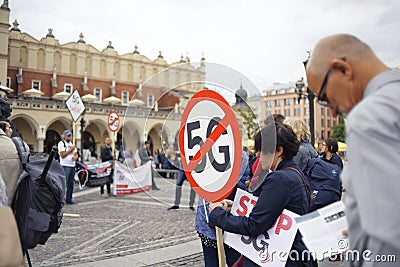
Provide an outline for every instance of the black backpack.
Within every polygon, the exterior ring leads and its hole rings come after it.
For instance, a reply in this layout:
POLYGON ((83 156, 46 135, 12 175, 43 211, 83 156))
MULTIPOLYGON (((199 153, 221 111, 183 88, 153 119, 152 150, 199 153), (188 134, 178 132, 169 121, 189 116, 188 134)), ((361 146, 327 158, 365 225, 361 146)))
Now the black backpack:
POLYGON ((340 175, 341 169, 338 165, 323 159, 317 158, 312 158, 308 161, 307 165, 303 171, 308 180, 310 188, 310 212, 318 209, 335 202, 340 200, 342 196, 340 175))
POLYGON ((21 161, 23 167, 23 171, 17 181, 14 195, 12 201, 12 206, 18 227, 23 252, 27 254, 29 265, 31 265, 27 250, 34 248, 39 244, 44 245, 48 239, 53 233, 57 233, 62 221, 66 183, 65 174, 59 162, 53 160, 56 151, 56 147, 54 147, 48 159, 45 159, 29 162, 29 154, 22 139, 18 137, 13 137, 12 139, 18 151, 21 161))

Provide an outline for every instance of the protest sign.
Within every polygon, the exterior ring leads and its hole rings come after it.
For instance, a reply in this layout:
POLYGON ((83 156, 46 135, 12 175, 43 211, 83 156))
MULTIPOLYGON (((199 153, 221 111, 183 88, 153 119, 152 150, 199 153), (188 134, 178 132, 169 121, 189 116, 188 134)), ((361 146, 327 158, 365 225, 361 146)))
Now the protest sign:
POLYGON ((150 161, 143 165, 137 168, 128 168, 125 164, 115 161, 114 178, 114 182, 113 193, 114 195, 123 194, 130 194, 146 190, 150 190, 152 182, 151 179, 151 171, 152 173, 151 161, 150 161))
MULTIPOLYGON (((235 234, 227 232, 224 233, 224 243, 230 246, 260 266, 283 267, 285 265, 298 228, 294 219, 298 215, 285 209, 275 223, 267 232, 256 237, 250 237, 239 234, 235 234)), ((238 216, 244 216, 248 217, 252 210, 256 204, 258 198, 243 190, 238 189, 231 209, 231 214, 238 216)))

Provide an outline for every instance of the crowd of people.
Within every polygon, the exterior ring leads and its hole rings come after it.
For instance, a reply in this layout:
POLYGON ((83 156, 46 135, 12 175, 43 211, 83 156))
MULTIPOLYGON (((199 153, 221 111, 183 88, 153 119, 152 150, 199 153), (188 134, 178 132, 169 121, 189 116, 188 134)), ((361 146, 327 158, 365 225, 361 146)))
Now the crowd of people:
MULTIPOLYGON (((248 217, 234 216, 229 211, 229 202, 222 202, 209 203, 201 198, 197 209, 195 228, 201 240, 205 266, 218 266, 218 256, 214 226, 230 232, 255 237, 267 231, 275 222, 284 209, 303 215, 309 212, 310 204, 310 195, 308 182, 302 173, 309 160, 318 157, 338 166, 343 171, 341 175, 347 193, 346 202, 346 212, 349 228, 350 249, 361 251, 369 250, 374 255, 395 255, 400 259, 400 231, 398 225, 400 218, 396 211, 400 201, 400 184, 398 180, 397 168, 400 164, 400 123, 400 70, 387 67, 373 52, 369 46, 354 36, 346 34, 339 34, 325 37, 317 43, 306 66, 307 79, 310 90, 317 95, 319 104, 330 108, 333 116, 341 115, 346 118, 346 141, 348 145, 348 162, 345 168, 338 154, 338 142, 333 137, 322 140, 317 152, 310 142, 310 134, 304 121, 293 118, 284 118, 278 115, 266 122, 265 126, 254 136, 255 142, 254 155, 249 155, 248 150, 242 152, 241 170, 236 187, 246 190, 259 198, 254 208, 248 217)), ((8 207, 15 188, 15 183, 22 168, 15 146, 10 139, 13 129, 7 120, 10 114, 10 105, 0 97, 1 106, 0 155, 0 204, 8 207)), ((60 161, 65 173, 67 187, 65 200, 67 204, 76 204, 72 197, 75 167, 75 162, 78 158, 77 150, 71 139, 72 135, 70 129, 63 132, 63 140, 58 145, 60 161)), ((176 155, 156 150, 153 156, 149 148, 150 144, 147 140, 139 152, 142 165, 153 159, 157 169, 180 168, 174 163, 176 155)), ((252 261, 231 248, 225 245, 225 253, 228 266, 257 266, 252 261)), ((169 210, 179 208, 182 184, 185 179, 185 174, 182 170, 178 172, 175 203, 169 210)), ((110 148, 111 139, 107 138, 100 154, 103 161, 114 160, 115 156, 110 148)), ((298 231, 290 251, 301 254, 307 249, 298 231)), ((312 259, 293 260, 290 256, 285 266, 314 266, 318 263, 312 259)), ((365 262, 351 262, 351 266, 383 266, 378 262, 365 262)), ((190 199, 189 207, 193 210, 194 192, 190 199)), ((158 188, 152 176, 153 190, 158 188)), ((110 193, 110 184, 106 183, 108 193, 110 193)), ((233 199, 234 192, 228 199, 233 199)), ((105 193, 102 186, 101 193, 105 193)))

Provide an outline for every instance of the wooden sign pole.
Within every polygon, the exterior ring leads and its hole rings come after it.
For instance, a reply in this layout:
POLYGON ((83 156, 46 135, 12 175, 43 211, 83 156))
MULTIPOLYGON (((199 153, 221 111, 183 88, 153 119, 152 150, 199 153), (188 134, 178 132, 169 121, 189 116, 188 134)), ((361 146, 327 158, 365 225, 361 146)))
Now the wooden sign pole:
POLYGON ((217 241, 218 255, 219 267, 225 267, 226 265, 224 246, 222 229, 218 228, 220 227, 215 227, 217 241))

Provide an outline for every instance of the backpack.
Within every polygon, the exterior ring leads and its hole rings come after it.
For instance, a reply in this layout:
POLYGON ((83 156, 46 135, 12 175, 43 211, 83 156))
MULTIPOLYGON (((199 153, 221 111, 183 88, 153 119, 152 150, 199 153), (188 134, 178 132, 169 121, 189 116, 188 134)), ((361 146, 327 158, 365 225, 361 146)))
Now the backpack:
POLYGON ((307 163, 307 164, 303 171, 308 180, 310 188, 310 212, 340 200, 341 198, 341 185, 340 174, 341 170, 339 166, 326 160, 319 158, 311 158, 307 163))
MULTIPOLYGON (((59 162, 60 162, 60 155, 61 154, 57 153, 54 155, 54 159, 59 162)), ((62 140, 59 142, 63 142, 64 146, 64 149, 66 149, 66 144, 64 140, 62 140)))
MULTIPOLYGON (((40 244, 44 245, 48 239, 53 233, 57 233, 62 221, 65 191, 66 187, 65 174, 59 162, 52 160, 56 152, 56 147, 54 147, 48 159, 45 159, 29 162, 29 154, 22 139, 18 137, 13 137, 12 139, 18 151, 23 168, 22 172, 17 180, 16 187, 11 206, 14 212, 19 232, 22 248, 24 253, 40 244)), ((30 266, 29 254, 27 254, 28 260, 30 266)))

